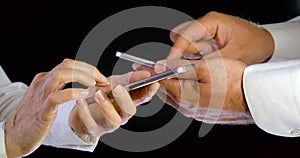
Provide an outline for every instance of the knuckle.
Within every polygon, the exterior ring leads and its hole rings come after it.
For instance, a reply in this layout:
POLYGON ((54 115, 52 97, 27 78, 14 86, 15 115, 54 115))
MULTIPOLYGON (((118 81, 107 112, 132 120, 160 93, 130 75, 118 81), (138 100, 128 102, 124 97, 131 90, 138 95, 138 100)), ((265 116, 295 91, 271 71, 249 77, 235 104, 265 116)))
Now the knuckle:
POLYGON ((60 69, 56 69, 52 71, 51 74, 51 78, 53 79, 57 79, 61 77, 61 70, 60 69))
POLYGON ((216 16, 220 14, 219 12, 215 11, 211 11, 209 12, 205 15, 212 16, 216 16))
POLYGON ((48 95, 47 99, 47 103, 51 105, 58 103, 57 102, 57 101, 56 97, 54 93, 52 93, 48 95))
POLYGON ((74 65, 75 61, 71 59, 67 58, 66 58, 62 61, 62 65, 65 66, 70 66, 74 65))
POLYGON ((46 72, 39 72, 41 73, 37 73, 34 78, 37 79, 42 77, 45 76, 46 72))
POLYGON ((31 87, 32 86, 38 86, 35 84, 42 82, 43 81, 43 77, 47 74, 43 72, 44 73, 40 73, 36 74, 32 81, 31 87))

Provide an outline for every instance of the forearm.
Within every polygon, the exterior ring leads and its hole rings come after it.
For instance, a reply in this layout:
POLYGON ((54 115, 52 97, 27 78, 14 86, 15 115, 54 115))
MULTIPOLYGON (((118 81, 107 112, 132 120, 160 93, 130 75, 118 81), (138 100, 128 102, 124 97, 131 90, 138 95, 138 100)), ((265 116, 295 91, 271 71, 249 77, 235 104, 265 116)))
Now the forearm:
POLYGON ((3 70, 0 65, 0 114, 1 112, 0 119, 0 123, 1 121, 0 128, 0 157, 2 158, 6 158, 8 154, 9 155, 13 155, 10 153, 14 153, 14 149, 18 148, 14 145, 10 145, 14 143, 5 138, 9 138, 12 133, 8 133, 7 130, 9 129, 5 126, 6 120, 10 118, 17 107, 21 99, 28 87, 24 83, 18 82, 11 83, 11 82, 3 70))

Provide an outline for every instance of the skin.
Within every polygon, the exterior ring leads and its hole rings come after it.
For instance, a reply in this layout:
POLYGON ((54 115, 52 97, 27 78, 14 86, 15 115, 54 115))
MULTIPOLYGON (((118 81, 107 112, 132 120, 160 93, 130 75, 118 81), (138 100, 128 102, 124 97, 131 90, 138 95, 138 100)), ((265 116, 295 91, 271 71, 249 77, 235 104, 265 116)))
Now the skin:
MULTIPOLYGON (((165 87, 165 90, 161 90, 157 93, 161 98, 188 117, 192 117, 200 121, 212 122, 217 121, 228 123, 236 123, 243 124, 251 122, 251 117, 244 98, 242 83, 242 78, 244 70, 247 65, 265 62, 271 57, 274 51, 274 41, 271 35, 268 31, 261 27, 238 17, 216 12, 210 12, 196 20, 183 23, 174 28, 170 34, 170 38, 174 43, 167 58, 167 64, 165 60, 157 63, 155 67, 155 72, 148 70, 157 73, 164 71, 163 64, 169 68, 187 62, 177 61, 183 56, 192 60, 195 56, 201 59, 196 61, 188 60, 195 65, 193 77, 188 79, 177 77, 179 78, 161 81, 161 87, 165 87), (210 41, 216 41, 217 49, 211 45, 210 41), (210 112, 211 120, 206 119, 207 112, 210 112), (202 52, 209 52, 203 56, 202 52)), ((144 67, 140 69, 148 69, 144 67)))
MULTIPOLYGON (((82 100, 89 95, 89 89, 73 88, 64 88, 67 83, 73 82, 77 82, 87 87, 92 87, 96 85, 99 87, 108 87, 110 83, 95 67, 86 63, 69 59, 64 60, 50 71, 37 74, 28 88, 21 100, 17 108, 10 118, 6 121, 5 128, 5 138, 7 157, 20 157, 27 156, 38 148, 50 131, 57 114, 57 107, 62 103, 76 99, 78 104, 75 108, 80 110, 73 110, 73 115, 77 115, 86 116, 88 119, 81 117, 80 123, 87 129, 94 129, 89 126, 93 116, 97 116, 94 111, 88 112, 88 108, 82 100)), ((95 96, 97 102, 103 110, 104 116, 112 127, 104 130, 105 131, 119 127, 121 115, 111 106, 112 103, 108 100, 102 91, 98 91, 95 96)), ((127 112, 131 116, 123 115, 129 118, 135 113, 135 104, 127 91, 126 92, 122 86, 115 86, 113 93, 118 104, 122 104, 122 110, 127 112)), ((156 91, 159 86, 156 84, 144 89, 156 91)), ((148 99, 154 94, 149 95, 145 90, 141 90, 141 94, 135 94, 138 96, 148 95, 148 99)), ((70 114, 70 126, 72 127, 76 126, 73 119, 70 114)), ((73 131, 80 133, 81 131, 74 128, 73 131)), ((149 75, 149 73, 145 73, 143 76, 149 75)))
POLYGON ((216 12, 210 12, 205 15, 194 21, 189 21, 181 24, 176 27, 171 31, 170 36, 171 40, 174 42, 173 46, 167 59, 179 59, 184 53, 195 54, 199 54, 199 52, 213 52, 206 56, 213 57, 219 56, 219 53, 222 57, 233 58, 239 60, 247 64, 247 65, 251 64, 264 62, 268 60, 272 55, 274 51, 274 43, 273 39, 271 35, 268 31, 261 27, 253 23, 247 21, 238 17, 216 12), (218 47, 218 51, 213 50, 208 41, 212 39, 215 40, 218 47))
POLYGON ((171 79, 160 81, 161 87, 157 93, 160 98, 186 116, 191 117, 199 121, 204 121, 208 122, 215 121, 215 123, 222 122, 246 124, 244 115, 248 115, 249 111, 246 104, 242 88, 242 78, 244 69, 247 65, 237 60, 229 58, 215 58, 207 58, 200 60, 162 60, 157 63, 154 70, 143 66, 135 65, 135 69, 142 70, 146 70, 150 71, 154 74, 163 72, 163 71, 183 65, 190 64, 194 64, 194 71, 190 71, 171 79), (212 120, 206 120, 209 118, 205 118, 206 112, 210 109, 220 109, 227 113, 231 113, 232 116, 228 117, 228 115, 217 114, 212 120))
POLYGON ((115 75, 108 78, 112 86, 105 87, 101 87, 97 86, 98 92, 97 90, 94 96, 97 103, 88 105, 84 99, 78 100, 76 107, 72 112, 69 119, 71 126, 77 133, 84 134, 89 134, 93 136, 99 137, 106 133, 109 133, 117 129, 122 125, 128 122, 128 121, 136 112, 136 106, 149 101, 157 91, 159 87, 159 83, 155 83, 130 93, 130 94, 121 86, 150 76, 150 73, 147 71, 138 71, 134 72, 130 72, 126 74, 122 75, 115 75), (104 93, 109 91, 112 90, 113 98, 108 96, 104 93))

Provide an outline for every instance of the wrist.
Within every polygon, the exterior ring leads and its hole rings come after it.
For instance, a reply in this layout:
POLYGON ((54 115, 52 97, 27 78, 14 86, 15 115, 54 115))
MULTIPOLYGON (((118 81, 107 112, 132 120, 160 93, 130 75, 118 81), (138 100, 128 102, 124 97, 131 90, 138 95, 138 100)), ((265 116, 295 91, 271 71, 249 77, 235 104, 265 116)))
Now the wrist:
POLYGON ((264 35, 265 39, 264 41, 265 43, 264 56, 262 58, 262 62, 266 62, 270 60, 274 52, 275 48, 275 43, 273 37, 269 31, 267 29, 263 28, 262 29, 265 33, 265 37, 264 35))
POLYGON ((11 119, 9 119, 5 122, 4 127, 4 136, 5 148, 7 157, 19 157, 21 156, 21 152, 22 150, 20 148, 21 146, 17 144, 15 139, 13 139, 17 137, 16 136, 14 132, 15 132, 19 133, 17 131, 13 129, 13 124, 11 123, 11 119))

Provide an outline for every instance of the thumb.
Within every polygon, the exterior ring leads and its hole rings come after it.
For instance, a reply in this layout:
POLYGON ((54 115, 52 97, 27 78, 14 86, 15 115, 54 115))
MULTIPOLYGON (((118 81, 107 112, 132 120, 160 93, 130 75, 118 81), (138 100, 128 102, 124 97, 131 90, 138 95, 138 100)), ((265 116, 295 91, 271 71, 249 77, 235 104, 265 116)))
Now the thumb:
POLYGON ((202 61, 200 60, 161 60, 156 63, 154 67, 154 71, 157 73, 161 73, 168 70, 176 68, 181 66, 188 65, 194 65, 194 70, 182 73, 177 75, 176 77, 180 79, 188 79, 199 80, 198 74, 201 70, 198 65, 201 65, 202 61))

